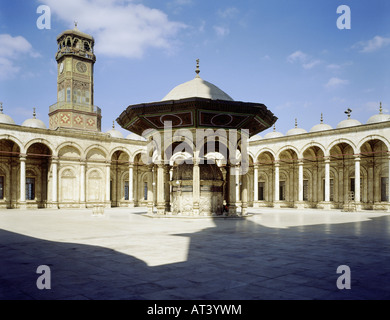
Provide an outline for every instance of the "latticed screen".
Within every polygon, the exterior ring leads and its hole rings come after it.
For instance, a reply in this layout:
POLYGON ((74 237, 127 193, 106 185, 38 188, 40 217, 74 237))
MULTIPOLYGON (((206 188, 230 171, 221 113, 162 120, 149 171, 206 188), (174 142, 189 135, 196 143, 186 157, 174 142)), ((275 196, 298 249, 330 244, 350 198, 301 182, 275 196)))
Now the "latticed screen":
POLYGON ((35 178, 27 178, 26 181, 26 200, 34 200, 35 198, 35 178))

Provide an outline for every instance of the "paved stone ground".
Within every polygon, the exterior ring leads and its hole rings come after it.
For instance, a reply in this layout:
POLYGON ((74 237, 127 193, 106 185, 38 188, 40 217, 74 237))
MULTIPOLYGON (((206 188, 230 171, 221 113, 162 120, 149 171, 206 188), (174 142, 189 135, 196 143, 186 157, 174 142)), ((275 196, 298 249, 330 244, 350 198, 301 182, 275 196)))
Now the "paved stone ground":
POLYGON ((90 210, 36 210, 30 211, 12 210, 0 211, 0 299, 120 299, 143 300, 208 300, 341 299, 390 299, 390 214, 383 212, 344 213, 337 211, 326 211, 314 210, 300 211, 285 209, 251 209, 252 217, 244 220, 204 219, 154 219, 143 216, 145 210, 141 208, 105 210, 105 216, 95 217, 90 210), (36 284, 39 276, 36 272, 38 265, 48 265, 51 270, 51 290, 38 290, 36 284), (335 272, 340 265, 348 265, 351 270, 351 290, 339 290, 335 284, 340 275, 335 272))

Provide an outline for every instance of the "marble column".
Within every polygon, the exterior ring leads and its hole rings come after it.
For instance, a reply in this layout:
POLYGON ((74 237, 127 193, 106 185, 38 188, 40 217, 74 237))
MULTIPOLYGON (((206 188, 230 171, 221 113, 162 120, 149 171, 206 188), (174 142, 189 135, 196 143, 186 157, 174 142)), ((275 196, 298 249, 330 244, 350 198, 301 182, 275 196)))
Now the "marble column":
POLYGON ((165 204, 165 213, 169 213, 171 210, 170 204, 171 200, 170 201, 171 193, 171 187, 170 183, 171 179, 170 172, 170 167, 171 166, 167 165, 165 166, 164 167, 164 186, 165 204))
POLYGON ((254 207, 258 207, 259 205, 259 188, 258 190, 259 182, 259 167, 260 166, 256 165, 254 167, 254 200, 253 198, 254 207))
POLYGON ((245 176, 242 176, 242 180, 241 199, 242 203, 241 208, 241 216, 245 216, 247 215, 248 201, 248 179, 247 175, 243 175, 245 176))
MULTIPOLYGON (((360 161, 361 161, 360 157, 356 157, 355 160, 355 202, 358 206, 360 204, 361 200, 361 195, 360 182, 361 178, 360 171, 360 161)), ((357 209, 359 209, 358 207, 357 209)))
POLYGON ((241 181, 240 168, 238 164, 236 167, 235 165, 235 177, 236 195, 236 206, 238 209, 241 205, 240 192, 241 185, 241 181))
POLYGON ((131 162, 129 165, 129 191, 128 189, 129 195, 129 204, 128 206, 132 208, 133 206, 134 208, 134 188, 133 184, 134 174, 134 166, 131 162))
POLYGON ((58 160, 52 160, 52 203, 51 208, 58 208, 58 160))
POLYGON ((200 213, 200 172, 199 161, 198 159, 194 159, 193 172, 193 214, 195 215, 199 215, 200 213))
POLYGON ((227 177, 229 184, 229 190, 228 188, 229 196, 229 200, 228 204, 229 212, 229 216, 235 216, 237 212, 236 205, 236 173, 235 166, 233 165, 229 165, 228 168, 227 177))
POLYGON ((153 165, 150 165, 148 169, 149 169, 148 172, 147 191, 147 210, 148 214, 153 214, 153 207, 154 201, 153 196, 154 198, 153 191, 153 165))
POLYGON ((110 163, 106 163, 106 189, 105 193, 106 197, 105 201, 106 203, 106 207, 110 207, 111 205, 110 193, 111 191, 110 187, 111 177, 111 165, 110 163))
POLYGON ((280 178, 279 175, 280 165, 277 161, 274 166, 275 170, 275 174, 274 193, 274 208, 280 208, 280 197, 279 182, 280 178))
POLYGON ((298 202, 297 202, 295 207, 298 209, 304 209, 303 194, 303 161, 299 161, 298 166, 298 202))
POLYGON ((86 166, 85 162, 82 162, 80 165, 80 205, 81 207, 85 207, 86 205, 86 187, 85 189, 86 181, 85 177, 86 173, 86 166))
POLYGON ((162 163, 158 163, 157 170, 157 214, 160 215, 164 215, 165 213, 165 196, 164 177, 164 164, 162 163))
POLYGON ((327 159, 325 161, 325 198, 325 202, 330 202, 330 161, 331 160, 327 159))
POLYGON ((26 200, 26 158, 25 156, 21 156, 20 159, 20 207, 21 209, 25 209, 27 207, 26 200))

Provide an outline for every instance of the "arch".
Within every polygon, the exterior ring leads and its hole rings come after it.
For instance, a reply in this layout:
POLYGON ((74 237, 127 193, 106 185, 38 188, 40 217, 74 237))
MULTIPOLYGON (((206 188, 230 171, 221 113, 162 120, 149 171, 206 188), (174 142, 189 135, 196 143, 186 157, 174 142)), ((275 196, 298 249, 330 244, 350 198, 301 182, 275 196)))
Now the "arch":
POLYGON ((76 149, 79 154, 80 158, 84 156, 83 153, 83 148, 78 144, 74 142, 63 142, 65 143, 61 143, 56 149, 55 152, 59 157, 60 155, 61 150, 67 147, 71 147, 75 149, 76 149))
POLYGON ((357 148, 360 152, 365 143, 370 142, 368 141, 378 140, 382 142, 383 142, 389 152, 390 150, 390 144, 388 140, 384 137, 379 135, 372 135, 368 136, 359 141, 358 146, 357 144, 357 148))
POLYGON ((110 151, 109 155, 109 159, 112 159, 113 155, 118 151, 122 151, 124 153, 128 156, 129 160, 131 159, 131 152, 127 149, 125 147, 119 146, 115 148, 110 151))
POLYGON ((3 140, 7 140, 11 141, 17 145, 18 148, 19 146, 20 153, 25 153, 23 147, 23 143, 17 138, 13 136, 9 135, 0 135, 0 141, 3 140))
POLYGON ((304 153, 309 149, 313 147, 315 147, 319 148, 322 152, 325 158, 325 156, 327 156, 326 152, 326 148, 321 144, 317 142, 313 142, 308 143, 301 148, 301 151, 299 155, 298 154, 298 158, 304 158, 304 153))
POLYGON ((27 154, 30 147, 35 144, 41 144, 46 146, 49 150, 52 156, 57 156, 57 154, 56 154, 52 151, 56 149, 54 147, 48 140, 44 139, 38 138, 30 141, 24 146, 24 150, 26 154, 27 154))
POLYGON ((91 145, 85 152, 86 160, 93 160, 102 161, 106 161, 108 160, 107 157, 108 152, 107 151, 105 148, 98 145, 91 145))
POLYGON ((59 171, 59 192, 58 196, 60 202, 79 202, 79 178, 75 171, 75 168, 71 166, 64 166, 59 171))
POLYGON ((138 149, 130 155, 130 161, 131 163, 135 163, 137 156, 140 156, 140 160, 142 160, 142 157, 147 155, 147 153, 145 149, 143 147, 142 149, 138 149))
POLYGON ((330 155, 332 149, 339 144, 340 144, 344 143, 349 145, 352 149, 354 153, 355 154, 359 153, 359 152, 356 147, 356 146, 351 140, 343 138, 341 138, 334 141, 327 147, 326 152, 325 154, 330 155))
POLYGON ((256 160, 255 164, 259 162, 259 158, 264 154, 265 156, 265 154, 269 154, 272 156, 270 157, 269 157, 272 162, 275 161, 276 157, 276 155, 273 151, 273 150, 269 148, 265 148, 261 150, 257 155, 255 159, 256 159, 256 160))
POLYGON ((79 149, 71 145, 64 145, 58 152, 58 157, 60 158, 73 159, 77 160, 81 158, 81 154, 79 149))
POLYGON ((296 147, 295 147, 291 145, 287 145, 278 150, 277 155, 276 153, 276 158, 274 159, 279 160, 280 160, 280 155, 284 152, 290 150, 292 150, 295 154, 298 159, 299 151, 296 147))

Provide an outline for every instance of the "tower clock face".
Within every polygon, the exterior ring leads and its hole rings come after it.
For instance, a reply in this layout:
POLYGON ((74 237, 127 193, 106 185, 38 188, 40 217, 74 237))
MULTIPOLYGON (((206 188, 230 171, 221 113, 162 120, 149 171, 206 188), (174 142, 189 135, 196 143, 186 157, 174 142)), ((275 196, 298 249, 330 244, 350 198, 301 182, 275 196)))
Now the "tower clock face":
POLYGON ((78 62, 76 65, 77 70, 81 73, 85 73, 87 70, 87 66, 86 64, 82 62, 78 62))

